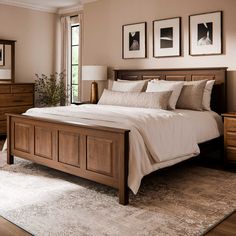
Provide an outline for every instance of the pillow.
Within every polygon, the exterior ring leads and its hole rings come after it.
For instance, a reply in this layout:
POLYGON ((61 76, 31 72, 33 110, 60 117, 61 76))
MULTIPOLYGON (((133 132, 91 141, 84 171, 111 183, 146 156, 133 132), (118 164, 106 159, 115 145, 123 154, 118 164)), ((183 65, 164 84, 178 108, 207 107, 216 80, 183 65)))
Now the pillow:
POLYGON ((123 82, 119 81, 113 81, 112 87, 111 89, 112 91, 127 92, 139 92, 143 91, 144 87, 147 82, 146 80, 143 80, 139 81, 125 81, 127 82, 121 81, 123 82))
POLYGON ((202 104, 203 94, 206 84, 207 80, 202 80, 198 81, 194 81, 184 82, 184 85, 180 94, 176 107, 181 109, 200 110, 198 111, 202 110, 202 104))
POLYGON ((152 92, 148 93, 144 92, 122 92, 112 91, 105 89, 104 89, 103 93, 98 103, 98 104, 103 105, 113 105, 131 107, 155 108, 158 109, 167 109, 168 102, 172 92, 171 91, 159 92, 152 92))
POLYGON ((169 109, 175 109, 177 101, 181 92, 184 82, 183 81, 179 82, 170 81, 160 80, 154 80, 156 81, 152 81, 148 82, 148 84, 146 92, 154 92, 169 91, 173 91, 170 98, 168 106, 169 109))
POLYGON ((211 95, 214 83, 215 83, 215 80, 208 80, 205 87, 203 95, 202 105, 204 110, 206 110, 210 111, 211 109, 210 105, 211 99, 211 95))

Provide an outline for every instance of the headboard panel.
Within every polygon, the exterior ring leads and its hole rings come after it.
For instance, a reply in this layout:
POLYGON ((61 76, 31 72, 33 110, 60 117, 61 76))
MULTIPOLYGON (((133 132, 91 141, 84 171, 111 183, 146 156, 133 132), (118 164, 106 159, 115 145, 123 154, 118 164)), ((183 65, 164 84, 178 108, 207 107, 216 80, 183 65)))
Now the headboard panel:
POLYGON ((215 111, 220 114, 226 111, 226 78, 227 72, 226 74, 227 69, 225 66, 220 68, 208 68, 174 69, 128 69, 114 70, 115 74, 115 79, 126 80, 135 80, 158 79, 174 81, 189 81, 202 80, 207 79, 205 80, 210 80, 215 79, 215 84, 213 88, 211 102, 211 108, 215 111))

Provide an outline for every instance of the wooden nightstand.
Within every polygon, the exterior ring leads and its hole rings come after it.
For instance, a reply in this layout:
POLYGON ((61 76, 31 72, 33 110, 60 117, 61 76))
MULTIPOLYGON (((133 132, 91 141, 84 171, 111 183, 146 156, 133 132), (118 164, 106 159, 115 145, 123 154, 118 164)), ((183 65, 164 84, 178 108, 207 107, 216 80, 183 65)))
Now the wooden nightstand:
POLYGON ((227 113, 222 115, 224 118, 224 159, 226 163, 236 163, 236 112, 231 112, 233 113, 227 113))

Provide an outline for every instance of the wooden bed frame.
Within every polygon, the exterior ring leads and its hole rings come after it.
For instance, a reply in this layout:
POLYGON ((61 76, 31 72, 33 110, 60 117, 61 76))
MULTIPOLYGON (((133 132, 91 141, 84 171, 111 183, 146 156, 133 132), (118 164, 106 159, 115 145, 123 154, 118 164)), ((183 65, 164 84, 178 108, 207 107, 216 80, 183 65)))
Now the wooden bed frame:
MULTIPOLYGON (((124 205, 128 203, 129 199, 128 194, 129 190, 127 185, 128 175, 129 139, 129 130, 82 124, 71 124, 50 119, 36 118, 23 115, 7 114, 7 121, 8 126, 7 135, 8 141, 7 164, 14 164, 14 156, 20 157, 52 168, 104 184, 112 187, 118 189, 119 197, 119 203, 124 205)), ((115 78, 123 80, 164 79, 178 81, 182 80, 186 81, 207 79, 208 80, 215 79, 216 81, 213 89, 212 100, 212 107, 214 111, 221 113, 226 111, 225 94, 226 68, 203 68, 199 69, 172 69, 124 70, 115 70, 115 78)))

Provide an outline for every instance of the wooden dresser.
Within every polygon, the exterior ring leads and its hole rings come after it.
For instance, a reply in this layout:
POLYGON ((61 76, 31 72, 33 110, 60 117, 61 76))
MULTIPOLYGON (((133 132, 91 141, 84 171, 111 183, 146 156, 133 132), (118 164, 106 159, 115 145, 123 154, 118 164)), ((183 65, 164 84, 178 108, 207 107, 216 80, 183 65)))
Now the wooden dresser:
POLYGON ((234 113, 227 113, 222 115, 224 118, 224 160, 227 161, 225 162, 236 163, 236 112, 232 112, 234 113))
POLYGON ((7 113, 17 113, 19 114, 24 112, 28 109, 34 106, 34 84, 32 83, 0 83, 0 134, 6 134, 7 130, 6 116, 4 115, 7 113))

